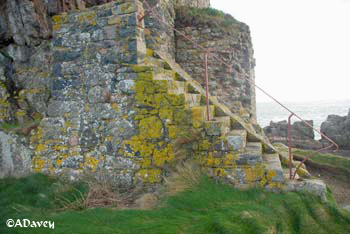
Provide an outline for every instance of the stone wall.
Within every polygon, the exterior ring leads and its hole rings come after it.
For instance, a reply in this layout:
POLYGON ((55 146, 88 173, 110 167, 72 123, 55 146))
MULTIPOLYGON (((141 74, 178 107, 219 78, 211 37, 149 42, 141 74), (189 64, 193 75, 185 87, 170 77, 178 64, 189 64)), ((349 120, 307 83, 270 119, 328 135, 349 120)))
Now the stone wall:
POLYGON ((210 0, 176 0, 176 5, 179 6, 187 6, 201 8, 205 8, 210 7, 210 0))
MULTIPOLYGON (((200 82, 202 60, 200 51, 177 36, 176 41, 171 27, 164 27, 152 17, 145 18, 148 31, 144 27, 144 21, 137 20, 145 14, 141 1, 120 0, 78 11, 71 11, 52 17, 52 38, 33 47, 24 61, 13 53, 0 56, 4 65, 0 77, 5 77, 0 94, 6 105, 0 105, 8 117, 14 116, 27 138, 34 172, 59 175, 69 175, 71 179, 75 179, 85 172, 95 174, 106 170, 116 184, 126 188, 145 184, 151 189, 159 183, 177 163, 189 158, 206 168, 212 176, 225 178, 236 185, 280 186, 283 176, 278 157, 266 140, 247 119, 253 119, 252 97, 251 86, 241 76, 253 79, 253 62, 249 31, 246 26, 229 18, 229 27, 215 27, 216 23, 227 23, 221 15, 203 23, 202 19, 180 22, 176 26, 206 47, 219 47, 224 50, 216 53, 234 66, 233 71, 225 69, 211 59, 210 73, 213 78, 211 85, 213 93, 240 115, 233 115, 225 105, 210 97, 209 121, 207 117, 207 109, 203 101, 205 92, 199 83, 193 80, 171 57, 175 55, 175 41, 178 49, 176 55, 179 62, 200 82), (146 45, 164 53, 159 53, 146 49, 146 45), (268 168, 264 167, 271 160, 275 163, 268 168), (245 114, 240 102, 250 111, 245 114), (199 33, 206 35, 203 39, 199 39, 199 33)), ((170 24, 174 23, 174 1, 161 1, 158 13, 170 24)), ((0 152, 9 163, 9 143, 2 142, 6 150, 0 152)))
MULTIPOLYGON (((149 0, 148 2, 151 6, 160 19, 166 23, 167 25, 160 23, 158 18, 153 15, 154 14, 148 13, 145 17, 145 32, 147 47, 155 50, 159 50, 173 58, 175 57, 175 38, 174 34, 175 10, 175 2, 171 0, 149 0)), ((147 11, 148 7, 147 4, 144 4, 144 7, 147 11)))
MULTIPOLYGON (((53 37, 50 44, 49 63, 43 63, 50 67, 46 79, 50 92, 50 96, 47 107, 39 126, 31 133, 30 147, 35 153, 33 159, 33 171, 38 172, 60 174, 66 172, 74 178, 84 170, 95 171, 99 168, 112 168, 117 175, 122 177, 119 181, 128 182, 132 178, 127 174, 134 164, 127 159, 118 158, 116 154, 123 139, 127 139, 138 131, 129 116, 133 93, 129 89, 134 83, 132 73, 127 80, 121 71, 123 64, 133 64, 142 63, 146 52, 144 36, 144 25, 137 20, 138 16, 143 14, 142 4, 137 1, 135 5, 132 1, 116 1, 110 3, 90 8, 84 11, 65 13, 53 17, 53 37)), ((42 76, 36 76, 37 80, 42 76)))
MULTIPOLYGON (((196 15, 192 15, 192 13, 184 8, 181 8, 178 12, 176 23, 176 28, 197 43, 203 47, 210 50, 210 54, 208 63, 209 67, 209 86, 211 94, 218 97, 218 100, 227 105, 233 112, 242 114, 256 123, 255 86, 254 88, 255 76, 254 72, 255 62, 253 55, 253 49, 251 40, 249 27, 243 23, 236 21, 230 16, 218 12, 214 12, 218 16, 211 16, 205 11, 201 11, 196 15), (231 69, 214 59, 214 55, 234 67, 231 69), (242 104, 244 109, 240 108, 242 104)), ((176 34, 176 61, 199 82, 204 86, 205 84, 205 78, 204 53, 203 49, 195 47, 192 42, 186 39, 180 34, 176 34)))

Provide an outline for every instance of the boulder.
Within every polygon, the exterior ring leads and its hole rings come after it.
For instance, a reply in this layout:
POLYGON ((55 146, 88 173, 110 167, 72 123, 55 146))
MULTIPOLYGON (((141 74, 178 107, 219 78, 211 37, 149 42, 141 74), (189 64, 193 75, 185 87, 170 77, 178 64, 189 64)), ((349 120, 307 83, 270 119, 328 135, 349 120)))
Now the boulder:
MULTIPOLYGON (((338 144, 341 149, 350 149, 350 109, 349 112, 347 116, 343 116, 331 115, 328 116, 326 121, 321 124, 321 132, 333 140, 338 144)), ((324 139, 321 140, 326 144, 329 144, 327 143, 329 142, 324 139)))
MULTIPOLYGON (((292 147, 300 148, 305 149, 318 149, 322 148, 322 144, 314 139, 315 135, 313 129, 311 128, 301 121, 297 121, 292 124, 291 134, 292 140, 292 147)), ((269 137, 270 141, 275 142, 279 142, 288 145, 288 124, 286 120, 278 122, 271 121, 269 126, 265 127, 264 130, 265 134, 269 137)), ((313 126, 313 120, 306 120, 306 122, 313 126)))
POLYGON ((328 201, 327 196, 327 186, 322 180, 314 179, 306 179, 302 180, 296 180, 288 181, 286 189, 286 191, 291 192, 300 192, 309 193, 320 198, 322 202, 326 202, 328 201))

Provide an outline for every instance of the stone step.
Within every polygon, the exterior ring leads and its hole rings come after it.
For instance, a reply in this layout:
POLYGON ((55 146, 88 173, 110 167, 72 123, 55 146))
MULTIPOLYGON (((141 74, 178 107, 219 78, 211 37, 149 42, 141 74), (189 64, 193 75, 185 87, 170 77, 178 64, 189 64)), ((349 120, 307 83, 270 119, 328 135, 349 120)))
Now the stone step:
POLYGON ((226 177, 235 187, 240 188, 249 188, 256 187, 264 177, 264 170, 262 164, 260 163, 261 164, 253 165, 254 166, 248 165, 237 165, 235 166, 235 170, 233 170, 229 168, 210 168, 209 170, 209 174, 214 177, 226 177))
POLYGON ((186 107, 190 108, 192 107, 201 106, 201 94, 195 94, 189 93, 185 93, 184 98, 185 96, 185 101, 186 107))
MULTIPOLYGON (((198 128, 202 127, 207 120, 207 107, 205 106, 197 106, 191 108, 193 125, 194 128, 198 128)), ((215 107, 214 105, 210 105, 209 108, 209 116, 211 120, 214 117, 215 113, 215 107)))
MULTIPOLYGON (((284 179, 287 181, 290 180, 290 173, 289 168, 283 168, 284 179)), ((295 177, 296 180, 299 180, 300 178, 298 174, 298 172, 295 177)), ((296 168, 293 167, 292 170, 292 171, 293 176, 296 168)))
POLYGON ((284 173, 280 160, 279 155, 276 153, 272 154, 263 154, 263 161, 266 169, 265 169, 267 176, 268 181, 275 182, 284 182, 284 173))
POLYGON ((153 76, 153 80, 165 80, 174 81, 175 79, 176 74, 175 72, 171 70, 160 69, 157 69, 153 70, 152 74, 153 76))
POLYGON ((168 93, 170 94, 174 94, 178 95, 181 94, 185 94, 186 92, 186 82, 182 81, 169 80, 168 83, 168 93))
POLYGON ((243 152, 239 154, 238 160, 236 161, 237 165, 247 165, 254 166, 262 163, 262 144, 257 143, 247 142, 246 146, 243 152))
POLYGON ((260 142, 247 142, 246 147, 247 151, 254 151, 262 153, 262 143, 260 142))
POLYGON ((163 67, 164 61, 160 59, 158 59, 154 57, 146 56, 144 60, 144 63, 142 63, 146 66, 159 67, 163 67))
MULTIPOLYGON (((194 86, 189 82, 188 81, 188 85, 187 89, 188 93, 193 94, 200 94, 200 92, 198 92, 194 86)), ((177 76, 176 80, 181 81, 185 81, 180 79, 179 79, 177 74, 176 78, 177 76)))
POLYGON ((207 135, 210 136, 225 136, 230 130, 231 121, 230 123, 230 117, 216 117, 209 121, 205 121, 205 130, 207 135))
POLYGON ((229 147, 230 148, 234 151, 239 151, 243 150, 246 146, 247 142, 247 131, 245 130, 232 130, 226 135, 226 139, 229 147))

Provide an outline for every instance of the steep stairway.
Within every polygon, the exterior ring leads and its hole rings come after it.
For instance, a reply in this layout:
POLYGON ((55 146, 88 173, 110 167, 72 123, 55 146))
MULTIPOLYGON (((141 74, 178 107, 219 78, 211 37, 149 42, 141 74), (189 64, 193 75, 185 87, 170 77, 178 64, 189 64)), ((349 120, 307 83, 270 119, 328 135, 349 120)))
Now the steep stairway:
POLYGON ((202 138, 198 141, 198 148, 194 148, 194 153, 199 159, 202 165, 209 169, 210 174, 214 177, 223 177, 233 184, 237 187, 245 187, 258 186, 274 188, 280 188, 285 180, 279 156, 274 148, 269 142, 267 138, 260 132, 256 131, 255 127, 246 117, 243 111, 241 115, 234 114, 225 106, 220 103, 216 97, 210 96, 209 119, 205 102, 205 91, 198 82, 194 80, 174 61, 159 53, 148 50, 143 66, 152 67, 153 80, 161 80, 167 82, 167 93, 175 95, 183 95, 185 102, 185 107, 191 111, 192 115, 192 126, 196 129, 203 130, 202 138))

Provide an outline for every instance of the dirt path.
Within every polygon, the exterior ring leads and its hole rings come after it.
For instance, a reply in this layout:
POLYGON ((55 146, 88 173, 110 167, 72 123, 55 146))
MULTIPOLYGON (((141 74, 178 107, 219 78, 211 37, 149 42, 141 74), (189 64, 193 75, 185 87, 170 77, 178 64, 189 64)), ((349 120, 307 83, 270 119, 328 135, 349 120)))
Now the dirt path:
POLYGON ((307 167, 311 174, 318 177, 324 181, 330 188, 333 192, 333 194, 336 200, 340 206, 350 205, 350 178, 349 180, 343 179, 345 178, 340 178, 329 172, 325 170, 313 167, 312 168, 309 164, 307 167))

